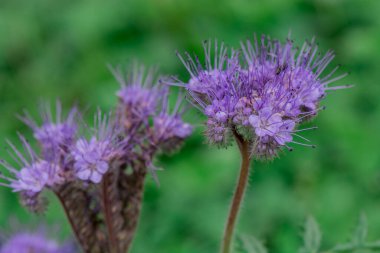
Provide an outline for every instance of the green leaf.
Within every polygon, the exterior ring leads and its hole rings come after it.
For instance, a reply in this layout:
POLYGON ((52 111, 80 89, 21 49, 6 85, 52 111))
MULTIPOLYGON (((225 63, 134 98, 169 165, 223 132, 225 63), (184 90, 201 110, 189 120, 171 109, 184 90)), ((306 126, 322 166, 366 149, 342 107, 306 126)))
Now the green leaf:
POLYGON ((267 250, 263 244, 256 238, 252 236, 244 235, 240 235, 239 238, 241 250, 243 250, 244 253, 267 253, 267 250))
POLYGON ((353 242, 357 245, 359 246, 365 244, 366 236, 367 238, 368 226, 366 214, 362 213, 359 218, 358 224, 355 230, 353 237, 353 242))
POLYGON ((331 251, 338 252, 344 252, 354 250, 356 248, 354 244, 350 243, 341 243, 343 244, 339 244, 334 247, 331 251))
POLYGON ((303 236, 304 241, 304 245, 302 249, 301 248, 301 252, 308 253, 316 253, 319 251, 321 240, 321 233, 318 225, 314 218, 312 216, 308 216, 306 220, 304 230, 304 238, 303 236))
POLYGON ((365 248, 368 248, 374 250, 380 250, 380 241, 374 241, 376 242, 367 243, 365 244, 365 248))

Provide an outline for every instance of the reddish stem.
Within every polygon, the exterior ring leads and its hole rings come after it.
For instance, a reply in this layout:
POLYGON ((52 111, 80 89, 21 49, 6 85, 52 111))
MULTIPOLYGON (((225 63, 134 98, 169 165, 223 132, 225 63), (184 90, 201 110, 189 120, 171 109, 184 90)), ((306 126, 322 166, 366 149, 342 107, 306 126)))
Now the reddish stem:
POLYGON ((108 173, 104 175, 102 180, 101 187, 102 195, 101 193, 102 199, 102 206, 104 213, 105 224, 107 229, 109 242, 108 243, 109 253, 119 253, 118 240, 115 234, 115 232, 113 228, 113 214, 112 210, 113 206, 112 200, 109 199, 108 189, 109 185, 113 183, 112 180, 112 173, 114 172, 108 172, 108 173))
POLYGON ((234 132, 235 139, 238 145, 241 155, 242 161, 241 165, 239 178, 237 183, 232 201, 225 231, 222 246, 222 253, 230 253, 231 248, 231 244, 237 219, 241 205, 247 185, 249 176, 250 160, 249 143, 242 138, 238 133, 234 132))

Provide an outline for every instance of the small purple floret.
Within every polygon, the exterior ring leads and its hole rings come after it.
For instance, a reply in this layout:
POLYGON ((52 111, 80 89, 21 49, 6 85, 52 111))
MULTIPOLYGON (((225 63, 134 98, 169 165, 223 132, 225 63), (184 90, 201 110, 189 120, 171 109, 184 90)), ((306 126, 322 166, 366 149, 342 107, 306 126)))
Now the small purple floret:
POLYGON ((16 175, 16 180, 11 182, 11 187, 16 191, 28 191, 32 192, 37 193, 42 191, 44 187, 49 186, 53 186, 61 181, 61 179, 57 173, 58 169, 55 165, 45 161, 41 160, 33 163, 21 169, 16 175))
POLYGON ((109 167, 109 157, 110 143, 107 141, 100 141, 95 138, 97 137, 92 137, 90 141, 88 141, 85 139, 79 139, 76 143, 75 148, 71 152, 74 159, 74 167, 76 175, 79 179, 84 180, 92 181, 94 183, 99 183, 101 180, 103 175, 108 171, 109 167))
POLYGON ((35 139, 38 141, 42 149, 42 157, 46 160, 56 160, 59 155, 61 150, 66 148, 72 144, 75 138, 77 130, 77 124, 76 120, 78 112, 75 107, 71 109, 66 118, 62 118, 62 108, 61 103, 57 100, 56 107, 55 117, 53 117, 50 107, 47 105, 43 106, 40 112, 42 120, 41 124, 37 123, 26 111, 24 117, 21 117, 21 120, 26 124, 33 130, 35 139))

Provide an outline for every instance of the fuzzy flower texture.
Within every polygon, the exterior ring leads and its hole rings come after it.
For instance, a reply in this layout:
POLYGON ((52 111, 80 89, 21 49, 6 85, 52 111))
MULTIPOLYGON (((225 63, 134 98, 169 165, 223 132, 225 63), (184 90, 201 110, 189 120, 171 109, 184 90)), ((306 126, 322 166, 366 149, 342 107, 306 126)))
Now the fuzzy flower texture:
POLYGON ((252 151, 252 156, 258 159, 271 159, 277 156, 279 150, 284 147, 292 151, 291 143, 312 147, 315 145, 308 144, 309 140, 298 134, 299 132, 315 129, 315 127, 296 130, 299 124, 311 119, 322 109, 320 102, 326 95, 328 91, 350 87, 349 85, 332 87, 329 85, 347 75, 334 76, 339 66, 335 67, 327 74, 322 74, 334 57, 333 52, 329 51, 325 54, 318 53, 318 46, 313 42, 305 42, 301 49, 295 48, 292 41, 288 39, 284 44, 263 35, 260 40, 255 37, 253 42, 242 43, 240 50, 230 50, 222 44, 219 48, 215 41, 214 51, 210 42, 205 42, 205 67, 201 64, 198 58, 193 59, 189 54, 179 56, 191 76, 189 81, 185 83, 176 80, 174 84, 185 87, 190 95, 190 102, 197 107, 207 116, 206 129, 205 133, 210 143, 225 146, 229 144, 231 136, 238 134, 251 143, 252 151), (215 51, 214 58, 210 55, 215 51))

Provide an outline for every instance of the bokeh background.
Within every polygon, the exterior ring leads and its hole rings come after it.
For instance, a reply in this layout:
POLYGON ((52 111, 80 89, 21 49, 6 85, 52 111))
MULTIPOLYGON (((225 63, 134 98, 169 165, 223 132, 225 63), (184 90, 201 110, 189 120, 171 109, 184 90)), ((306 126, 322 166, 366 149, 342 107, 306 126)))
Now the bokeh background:
MULTIPOLYGON (((136 59, 148 65, 159 65, 161 72, 187 78, 185 70, 175 55, 175 50, 202 53, 202 40, 215 38, 236 47, 240 41, 252 37, 253 33, 264 33, 280 39, 285 39, 290 30, 297 45, 315 35, 322 51, 335 49, 337 56, 333 64, 342 64, 341 72, 350 71, 352 73, 339 84, 354 83, 356 88, 331 93, 323 103, 327 107, 312 124, 319 126, 318 130, 305 134, 319 147, 315 149, 297 147, 293 153, 285 152, 281 158, 269 163, 255 162, 246 199, 238 227, 238 233, 251 234, 263 240, 272 252, 294 252, 301 243, 301 226, 307 214, 314 214, 323 231, 323 246, 330 247, 334 242, 347 240, 360 212, 366 212, 370 225, 370 239, 380 238, 380 102, 380 1, 308 0, 216 1, 190 0, 100 1, 0 0, 0 145, 5 146, 5 138, 17 142, 16 131, 22 132, 31 137, 31 132, 14 116, 26 108, 35 116, 40 100, 55 101, 58 97, 67 109, 77 101, 82 108, 112 109, 116 102, 115 92, 119 87, 106 67, 106 63, 117 64, 136 59)), ((196 131, 180 152, 170 157, 162 157, 156 162, 166 170, 159 173, 161 186, 157 187, 150 177, 147 181, 143 211, 132 253, 217 253, 239 165, 239 156, 235 146, 225 150, 205 145, 202 135, 202 116, 195 113, 189 118, 197 126, 196 131)), ((59 225, 63 235, 69 236, 70 231, 58 202, 50 195, 51 204, 45 216, 36 217, 27 213, 19 204, 16 194, 2 187, 0 191, 0 229, 7 230, 9 217, 15 217, 25 224, 40 222, 59 225)), ((0 151, 2 157, 8 157, 3 147, 0 151)))

